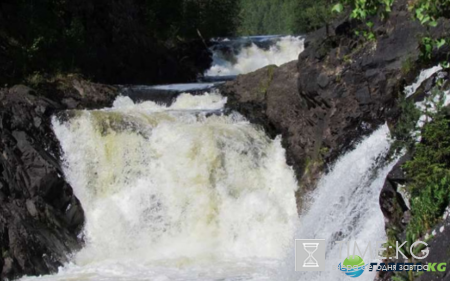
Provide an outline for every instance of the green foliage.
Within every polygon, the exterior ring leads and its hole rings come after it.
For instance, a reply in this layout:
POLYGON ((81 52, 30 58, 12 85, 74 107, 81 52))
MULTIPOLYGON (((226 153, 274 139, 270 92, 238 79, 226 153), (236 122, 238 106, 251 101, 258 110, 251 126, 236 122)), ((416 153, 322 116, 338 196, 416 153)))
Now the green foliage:
MULTIPOLYGON (((0 84, 20 82, 23 78, 36 73, 81 72, 93 76, 104 75, 107 81, 119 71, 128 72, 126 68, 135 69, 140 65, 149 64, 157 65, 168 48, 173 49, 191 39, 198 39, 200 33, 204 38, 234 35, 240 21, 238 17, 240 0, 125 0, 111 1, 107 0, 87 1, 43 0, 39 1, 21 0, 4 0, 0 6, 0 84)), ((130 77, 137 75, 130 72, 130 77)))
MULTIPOLYGON (((450 41, 450 39, 442 38, 434 39, 428 36, 423 36, 425 37, 422 37, 420 46, 421 50, 421 58, 426 61, 426 60, 430 60, 432 59, 433 51, 437 49, 438 50, 441 48, 450 41)), ((444 64, 443 66, 445 68, 446 68, 444 64)))
POLYGON ((295 11, 295 20, 293 30, 297 33, 302 33, 311 31, 330 24, 332 20, 336 17, 336 13, 332 11, 333 9, 332 1, 328 0, 303 0, 298 2, 295 11))
POLYGON ((391 7, 394 0, 343 0, 344 3, 348 5, 352 8, 351 17, 356 19, 365 20, 368 16, 372 16, 379 15, 382 17, 384 17, 391 12, 391 7))
MULTIPOLYGON (((343 11, 345 6, 349 6, 351 9, 351 17, 363 21, 370 17, 378 16, 382 20, 386 18, 391 11, 391 8, 395 0, 339 0, 339 2, 333 6, 332 10, 339 13, 343 11)), ((414 0, 409 3, 409 8, 413 13, 414 18, 418 20, 423 25, 429 27, 436 27, 438 24, 438 18, 443 17, 450 18, 450 0, 414 0)), ((422 59, 427 60, 431 59, 433 50, 442 48, 442 47, 450 42, 450 38, 433 38, 430 36, 425 36, 421 38, 421 54, 422 59)), ((375 40, 375 35, 372 31, 373 24, 371 22, 366 29, 357 31, 357 35, 361 35, 368 40, 375 40)))
POLYGON ((404 167, 409 179, 408 190, 411 195, 411 208, 412 218, 407 228, 407 234, 416 237, 422 235, 437 222, 450 202, 450 134, 448 134, 450 127, 450 118, 443 109, 443 96, 442 92, 436 90, 430 101, 434 110, 430 110, 425 112, 430 122, 426 123, 423 128, 421 133, 422 139, 415 147, 413 159, 406 163, 404 167))
MULTIPOLYGON (((422 182, 423 186, 422 185, 418 191, 419 185, 416 185, 414 190, 417 196, 412 199, 411 203, 413 215, 407 231, 418 235, 422 235, 437 223, 439 218, 442 214, 449 203, 449 192, 450 186, 449 175, 449 171, 435 171, 431 170, 431 175, 427 176, 426 180, 422 182)), ((429 169, 439 168, 440 167, 430 165, 429 169)))
POLYGON ((239 0, 182 0, 180 6, 182 7, 181 14, 182 19, 179 26, 179 33, 175 36, 196 37, 199 31, 205 38, 230 36, 234 35, 239 23, 239 0))
POLYGON ((403 96, 399 102, 400 112, 400 116, 395 126, 392 130, 392 137, 394 141, 391 147, 391 152, 395 154, 406 148, 408 150, 412 150, 415 145, 415 138, 414 133, 417 128, 417 122, 421 115, 420 109, 417 109, 413 101, 404 97, 403 96))
POLYGON ((437 27, 437 21, 439 17, 450 17, 450 0, 416 0, 411 2, 410 9, 414 10, 414 14, 415 18, 421 22, 421 24, 426 25, 433 27, 437 27))
MULTIPOLYGON (((413 248, 413 252, 410 251, 412 245, 416 242, 418 237, 415 234, 407 233, 404 242, 406 242, 405 246, 398 250, 406 257, 408 262, 413 263, 416 261, 413 255, 418 256, 420 255, 421 251, 425 249, 425 245, 421 244, 413 248)), ((396 242, 403 240, 395 234, 392 230, 390 232, 388 229, 388 241, 385 246, 386 246, 386 250, 383 256, 393 257, 397 254, 395 248, 396 250, 396 242)), ((405 271, 403 272, 395 272, 391 279, 394 281, 412 281, 419 277, 424 272, 405 271)), ((427 243, 431 238, 431 236, 423 241, 427 243)))
POLYGON ((241 12, 240 16, 241 22, 238 33, 242 35, 281 34, 300 34, 314 30, 322 27, 329 23, 335 17, 331 10, 331 0, 241 0, 241 12))
POLYGON ((340 13, 342 12, 344 8, 342 3, 339 3, 335 4, 332 8, 332 12, 340 13))
POLYGON ((333 6, 332 10, 339 13, 343 11, 343 6, 345 5, 351 7, 351 18, 358 19, 356 20, 366 21, 366 25, 364 29, 356 31, 356 35, 361 36, 367 40, 372 41, 376 39, 375 33, 372 31, 374 24, 372 21, 367 21, 367 17, 378 16, 382 19, 386 18, 391 11, 394 0, 339 0, 341 1, 333 6))
POLYGON ((365 20, 367 17, 372 16, 379 15, 383 18, 387 16, 387 14, 391 12, 391 8, 393 4, 394 0, 340 0, 340 2, 334 5, 333 10, 337 12, 343 11, 343 6, 345 5, 351 7, 351 18, 362 20, 365 20))
MULTIPOLYGON (((411 2, 409 9, 413 12, 414 16, 421 24, 430 28, 436 27, 438 24, 438 18, 443 17, 450 18, 450 0, 416 0, 411 2)), ((429 35, 422 38, 421 47, 422 55, 422 59, 427 60, 431 59, 433 50, 442 48, 442 47, 450 42, 450 38, 433 38, 429 35)))
POLYGON ((240 13, 241 24, 238 30, 238 35, 252 35, 275 34, 290 34, 293 32, 291 28, 291 23, 293 20, 295 4, 296 0, 241 0, 240 13))

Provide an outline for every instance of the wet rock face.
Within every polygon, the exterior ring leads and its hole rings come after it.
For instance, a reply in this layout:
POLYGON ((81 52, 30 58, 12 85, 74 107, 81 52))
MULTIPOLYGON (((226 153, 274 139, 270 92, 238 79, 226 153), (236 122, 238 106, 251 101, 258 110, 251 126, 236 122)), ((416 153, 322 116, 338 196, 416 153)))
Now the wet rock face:
POLYGON ((68 79, 42 85, 37 91, 25 86, 15 86, 9 89, 0 89, 0 279, 7 278, 11 279, 24 275, 38 275, 53 272, 66 261, 66 255, 81 246, 82 241, 78 236, 84 224, 84 213, 77 198, 73 194, 72 188, 64 179, 61 167, 60 148, 51 128, 50 116, 58 111, 70 108, 93 108, 111 105, 116 93, 115 88, 90 83, 77 79, 68 79))

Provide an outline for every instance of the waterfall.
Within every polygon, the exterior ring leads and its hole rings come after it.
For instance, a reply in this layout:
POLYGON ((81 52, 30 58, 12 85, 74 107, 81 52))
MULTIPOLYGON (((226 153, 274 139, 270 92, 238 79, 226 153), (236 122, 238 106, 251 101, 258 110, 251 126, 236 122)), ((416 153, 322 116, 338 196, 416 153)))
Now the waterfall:
MULTIPOLYGON (((294 238, 327 240, 327 263, 336 267, 340 262, 336 240, 355 241, 364 246, 367 242, 385 240, 384 221, 378 198, 386 176, 393 164, 382 162, 390 146, 387 125, 383 126, 360 142, 355 149, 341 156, 329 173, 323 175, 316 190, 310 194, 305 203, 305 209, 298 218, 295 195, 298 185, 292 168, 286 164, 285 151, 281 144, 281 138, 269 139, 261 129, 253 125, 238 113, 223 111, 226 99, 213 89, 216 84, 172 85, 152 87, 153 90, 185 91, 194 89, 209 92, 202 95, 178 94, 166 106, 150 101, 134 102, 128 97, 118 97, 112 107, 99 110, 73 110, 53 117, 53 128, 63 150, 64 174, 85 210, 86 222, 82 236, 85 242, 83 249, 72 255, 70 263, 63 266, 56 275, 37 277, 26 277, 21 280, 152 281, 236 281, 241 280, 330 281, 347 280, 348 276, 336 270, 316 273, 294 272, 294 238)), ((247 73, 269 64, 281 64, 294 60, 303 49, 303 39, 299 37, 252 37, 231 41, 223 40, 214 46, 214 64, 205 75, 220 76, 247 73)), ((373 280, 374 275, 366 271, 358 280, 373 280)))
MULTIPOLYGON (((220 112, 226 100, 217 93, 208 93, 199 97, 182 93, 170 107, 148 102, 136 104, 126 97, 119 97, 112 108, 92 111, 73 111, 53 119, 54 130, 64 150, 65 174, 82 204, 86 215, 84 235, 87 244, 57 275, 40 277, 39 280, 293 280, 343 280, 347 277, 340 271, 331 271, 306 274, 294 271, 292 238, 327 238, 327 262, 338 265, 338 248, 333 242, 340 240, 356 240, 362 245, 368 241, 385 239, 383 217, 377 200, 386 175, 393 164, 382 165, 382 160, 390 146, 387 125, 383 126, 364 140, 352 151, 341 157, 330 172, 322 177, 316 190, 311 194, 308 206, 298 221, 294 194, 297 188, 293 170, 286 165, 285 154, 279 138, 272 140, 237 113, 225 115, 220 112)), ((373 280, 374 275, 365 271, 360 280, 373 280)))
POLYGON ((301 37, 288 36, 284 37, 274 36, 259 36, 257 37, 246 37, 231 41, 223 41, 219 42, 211 48, 213 55, 213 64, 209 70, 204 74, 207 76, 230 76, 249 73, 268 65, 280 65, 297 59, 299 54, 304 50, 304 39, 301 37))
MULTIPOLYGON (((331 270, 332 265, 336 269, 338 265, 346 256, 339 260, 340 248, 336 241, 350 241, 350 253, 353 253, 353 241, 356 241, 361 248, 365 249, 370 241, 374 246, 376 241, 386 241, 384 226, 384 218, 379 205, 379 195, 387 175, 395 163, 394 161, 384 165, 383 160, 390 147, 389 132, 387 125, 385 125, 366 138, 352 151, 342 156, 335 164, 331 171, 320 179, 317 189, 310 196, 308 206, 300 218, 300 222, 295 237, 299 239, 325 239, 327 243, 326 249, 327 271, 319 272, 294 272, 294 246, 290 246, 292 253, 285 259, 285 263, 278 273, 280 277, 276 279, 293 281, 302 280, 329 281, 348 280, 349 277, 339 270, 331 270)), ((374 280, 375 272, 365 272, 357 280, 374 280)), ((367 264, 378 260, 370 260, 369 255, 363 259, 367 264)))
POLYGON ((227 100, 215 92, 200 96, 182 95, 169 107, 147 102, 136 104, 126 97, 119 97, 110 109, 87 111, 72 111, 53 119, 53 127, 64 151, 65 175, 84 208, 86 219, 84 234, 86 245, 73 259, 73 264, 65 266, 52 280, 64 280, 86 276, 86 280, 179 280, 198 279, 195 268, 204 269, 203 275, 214 278, 244 276, 253 259, 261 263, 282 258, 292 236, 297 216, 295 197, 297 186, 293 170, 287 165, 280 139, 270 140, 265 134, 236 113, 225 115, 219 112, 227 100))

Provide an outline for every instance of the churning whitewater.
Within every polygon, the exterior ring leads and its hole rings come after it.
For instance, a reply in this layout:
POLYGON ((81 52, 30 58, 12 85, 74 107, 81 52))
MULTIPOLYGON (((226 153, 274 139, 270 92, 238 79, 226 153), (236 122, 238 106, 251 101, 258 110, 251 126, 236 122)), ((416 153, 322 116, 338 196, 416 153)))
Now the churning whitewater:
POLYGON ((149 102, 134 104, 128 97, 119 97, 111 109, 88 111, 72 111, 62 118, 55 117, 53 121, 54 130, 61 144, 65 157, 65 173, 84 209, 86 217, 85 234, 86 245, 73 259, 73 264, 62 269, 59 275, 52 277, 57 280, 71 278, 86 280, 202 280, 248 276, 264 273, 256 269, 248 270, 257 264, 260 269, 267 260, 281 258, 293 235, 296 216, 295 192, 297 185, 293 171, 286 163, 283 149, 279 139, 273 141, 238 114, 223 115, 218 112, 226 101, 218 94, 212 93, 201 96, 181 95, 172 106, 168 107, 149 102), (199 277, 194 268, 206 268, 199 277))
MULTIPOLYGON (((377 200, 384 179, 392 164, 384 166, 379 163, 389 148, 388 128, 384 126, 358 145, 355 150, 341 157, 331 172, 322 178, 317 189, 311 196, 311 204, 298 220, 295 199, 297 184, 293 171, 286 163, 284 150, 279 139, 271 140, 237 113, 225 115, 220 112, 226 100, 217 93, 207 93, 201 96, 183 94, 169 107, 147 102, 136 104, 126 97, 118 97, 113 108, 90 111, 72 111, 53 119, 54 130, 61 143, 65 158, 65 174, 82 204, 86 217, 84 236, 86 244, 57 275, 40 277, 40 280, 290 280, 343 280, 348 277, 338 271, 304 274, 294 272, 294 256, 287 254, 293 251, 293 238, 328 238, 327 260, 338 263, 337 248, 333 243, 338 240, 356 240, 361 242, 384 239, 384 221, 377 200)), ((371 280, 374 276, 366 272, 360 280, 371 280)))
POLYGON ((249 73, 268 65, 280 65, 297 59, 299 54, 304 50, 304 38, 292 36, 281 37, 277 36, 257 36, 253 37, 244 37, 237 40, 229 40, 219 42, 211 48, 213 55, 213 64, 209 70, 204 74, 207 76, 230 76, 249 73))
MULTIPOLYGON (((83 249, 73 255, 68 263, 53 276, 27 277, 21 280, 146 281, 210 281, 214 280, 229 281, 245 280, 328 281, 345 280, 346 276, 338 271, 305 274, 294 272, 294 238, 323 238, 328 240, 327 261, 338 265, 336 240, 358 240, 363 245, 367 240, 384 240, 384 221, 378 202, 378 197, 386 175, 393 164, 384 165, 380 163, 390 146, 387 126, 382 127, 364 140, 352 151, 341 157, 330 172, 322 177, 317 188, 309 197, 299 219, 297 211, 295 192, 299 188, 293 170, 286 163, 285 151, 279 137, 271 141, 260 129, 235 112, 227 113, 223 111, 226 101, 219 93, 210 89, 214 84, 162 85, 158 89, 180 90, 201 89, 209 92, 202 95, 181 94, 169 107, 149 101, 136 103, 127 97, 118 97, 112 108, 97 110, 68 111, 53 117, 53 128, 63 150, 64 174, 82 205, 86 219, 82 237, 85 242, 83 249)), ((214 64, 206 74, 213 76, 234 75, 249 72, 269 64, 280 64, 294 60, 303 49, 303 39, 299 37, 270 37, 264 36, 233 42, 220 42, 214 51, 214 64)), ((374 276, 366 272, 359 280, 371 280, 374 276)))
MULTIPOLYGON (((287 257, 286 261, 279 274, 283 280, 296 281, 300 280, 329 281, 342 281, 350 278, 336 268, 346 257, 341 255, 340 245, 336 241, 351 241, 350 252, 354 250, 352 243, 356 241, 364 250, 370 242, 387 241, 384 229, 384 218, 379 205, 379 195, 387 175, 397 161, 385 161, 391 142, 388 126, 384 125, 370 136, 365 138, 354 150, 342 156, 336 163, 329 173, 321 178, 316 189, 309 197, 306 203, 307 206, 301 215, 295 237, 299 239, 326 239, 326 247, 327 271, 319 272, 294 272, 295 259, 292 245, 292 254, 287 257)), ((376 272, 366 272, 357 279, 365 281, 374 280, 376 272)), ((369 254, 364 259, 365 263, 381 261, 377 260, 371 260, 369 254)), ((345 249, 342 253, 346 253, 345 249)))

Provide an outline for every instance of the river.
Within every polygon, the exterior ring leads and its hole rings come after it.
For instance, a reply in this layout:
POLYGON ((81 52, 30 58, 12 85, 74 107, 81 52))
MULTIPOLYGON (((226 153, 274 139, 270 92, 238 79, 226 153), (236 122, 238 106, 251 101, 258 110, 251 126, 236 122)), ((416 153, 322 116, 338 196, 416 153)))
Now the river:
MULTIPOLYGON (((332 243, 338 240, 375 241, 385 240, 384 220, 378 204, 378 197, 386 175, 392 164, 386 165, 380 162, 390 147, 387 125, 382 127, 361 142, 355 150, 341 156, 329 173, 323 176, 316 190, 310 195, 304 211, 298 217, 295 196, 298 187, 293 169, 286 164, 285 151, 281 144, 281 138, 270 139, 238 113, 223 111, 226 101, 215 88, 218 83, 271 64, 279 65, 296 59, 303 50, 303 39, 299 37, 262 36, 232 39, 218 39, 213 49, 213 65, 205 74, 204 83, 134 87, 134 92, 147 93, 151 96, 140 102, 130 96, 119 96, 112 107, 99 110, 70 111, 67 118, 53 116, 53 128, 64 152, 64 174, 84 208, 86 219, 83 235, 85 246, 70 258, 71 262, 65 265, 54 276, 26 277, 21 280, 163 281, 170 280, 215 281, 260 280, 344 280, 349 278, 339 271, 312 273, 294 273, 293 238, 327 238, 327 261, 338 264, 336 244, 332 243), (157 104, 151 95, 156 92, 160 95, 174 94, 170 102, 157 104)), ((366 271, 358 280, 373 280, 374 274, 366 271)))

